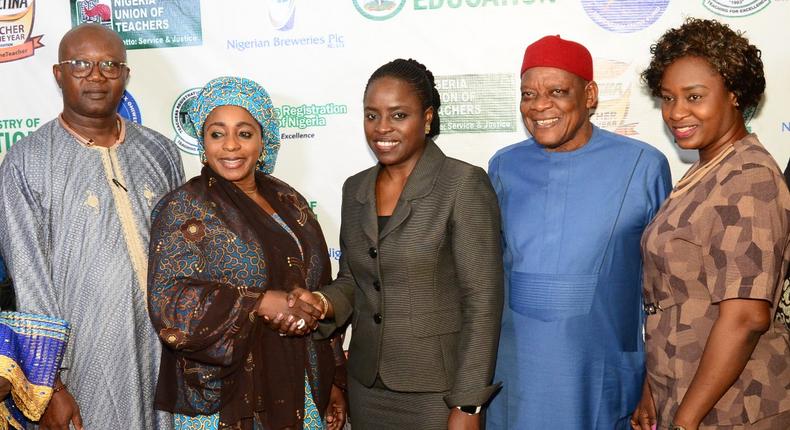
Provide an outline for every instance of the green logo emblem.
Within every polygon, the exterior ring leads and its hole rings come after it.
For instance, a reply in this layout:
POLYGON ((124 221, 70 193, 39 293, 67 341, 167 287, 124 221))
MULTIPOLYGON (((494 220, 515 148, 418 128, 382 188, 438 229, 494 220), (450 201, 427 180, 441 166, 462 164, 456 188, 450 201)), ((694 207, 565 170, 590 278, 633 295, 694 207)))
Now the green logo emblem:
POLYGON ((703 0, 704 6, 711 11, 716 14, 727 17, 741 17, 751 15, 760 11, 767 7, 771 1, 769 0, 703 0))
POLYGON ((387 20, 398 14, 403 8, 407 0, 353 0, 353 3, 358 12, 368 19, 375 20, 387 20))

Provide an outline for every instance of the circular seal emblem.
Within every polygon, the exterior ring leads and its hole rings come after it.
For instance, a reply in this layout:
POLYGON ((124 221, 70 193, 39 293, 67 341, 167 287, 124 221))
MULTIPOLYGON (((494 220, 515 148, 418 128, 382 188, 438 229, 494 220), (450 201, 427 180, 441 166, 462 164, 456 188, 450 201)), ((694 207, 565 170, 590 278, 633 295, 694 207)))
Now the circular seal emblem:
POLYGON ((142 124, 142 120, 141 115, 138 104, 129 92, 125 91, 121 99, 121 101, 116 111, 123 117, 129 120, 138 124, 142 124))
POLYGON ((391 18, 398 14, 403 8, 407 0, 352 0, 357 11, 365 17, 372 20, 386 20, 391 18))
POLYGON ((188 111, 200 92, 201 87, 188 89, 184 92, 176 99, 171 112, 171 122, 176 134, 174 141, 179 149, 188 154, 195 155, 199 155, 199 145, 197 139, 189 134, 193 129, 192 123, 188 119, 188 111))
POLYGON ((619 33, 630 33, 642 30, 656 22, 666 10, 669 0, 622 0, 618 1, 602 0, 582 0, 583 9, 595 23, 606 30, 619 33))
POLYGON ((770 0, 703 0, 703 5, 712 12, 719 15, 727 17, 741 17, 751 15, 762 10, 770 4, 770 0))

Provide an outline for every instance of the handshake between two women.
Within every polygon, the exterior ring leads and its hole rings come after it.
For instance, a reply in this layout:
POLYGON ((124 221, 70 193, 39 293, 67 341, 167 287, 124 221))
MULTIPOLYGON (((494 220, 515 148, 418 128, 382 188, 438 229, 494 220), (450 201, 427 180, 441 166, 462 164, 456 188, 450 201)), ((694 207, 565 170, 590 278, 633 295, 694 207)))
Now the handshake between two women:
POLYGON ((303 336, 317 329, 319 321, 333 315, 333 309, 330 301, 320 292, 312 292, 302 288, 295 288, 289 292, 279 291, 267 291, 258 303, 257 314, 262 317, 270 328, 279 332, 281 336, 303 336))

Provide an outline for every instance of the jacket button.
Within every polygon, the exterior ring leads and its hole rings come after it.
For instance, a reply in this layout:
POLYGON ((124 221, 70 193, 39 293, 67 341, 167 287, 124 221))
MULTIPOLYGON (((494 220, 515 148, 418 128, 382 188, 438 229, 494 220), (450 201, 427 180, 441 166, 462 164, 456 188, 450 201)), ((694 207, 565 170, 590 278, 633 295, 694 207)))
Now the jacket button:
POLYGON ((377 313, 373 315, 374 322, 377 324, 379 324, 382 322, 383 318, 381 314, 379 313, 377 313))
POLYGON ((377 256, 377 250, 375 247, 371 247, 368 252, 370 257, 372 258, 376 258, 377 256))
POLYGON ((373 286, 376 291, 380 291, 381 287, 380 281, 376 280, 373 282, 373 286))

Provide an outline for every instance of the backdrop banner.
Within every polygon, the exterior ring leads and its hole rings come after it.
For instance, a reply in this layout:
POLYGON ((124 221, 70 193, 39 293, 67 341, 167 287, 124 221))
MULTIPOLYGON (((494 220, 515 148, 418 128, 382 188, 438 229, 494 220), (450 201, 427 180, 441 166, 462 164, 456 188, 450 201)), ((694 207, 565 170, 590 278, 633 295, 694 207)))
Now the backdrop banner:
POLYGON ((519 70, 525 46, 543 36, 554 33, 588 46, 594 58, 594 76, 600 87, 600 102, 592 120, 603 128, 648 142, 667 155, 676 181, 695 159, 697 153, 677 150, 663 124, 657 101, 648 94, 638 75, 648 65, 650 45, 668 28, 680 25, 688 16, 720 19, 743 33, 762 50, 767 82, 766 96, 755 118, 748 124, 783 168, 790 154, 790 110, 786 107, 790 91, 790 59, 785 42, 790 39, 790 0, 229 0, 225 1, 191 0, 1 0, 0 9, 0 161, 13 144, 62 111, 61 94, 51 73, 62 34, 81 22, 95 22, 117 31, 127 45, 131 76, 119 113, 169 136, 181 151, 188 178, 199 173, 196 141, 184 131, 185 113, 200 87, 216 76, 227 75, 245 76, 260 83, 271 92, 279 117, 283 144, 274 174, 294 186, 309 199, 325 232, 333 265, 338 263, 341 187, 347 177, 375 163, 363 134, 362 96, 368 76, 379 66, 398 57, 418 59, 435 74, 442 99, 442 132, 437 141, 446 154, 483 167, 495 150, 527 138, 519 111, 519 70))

